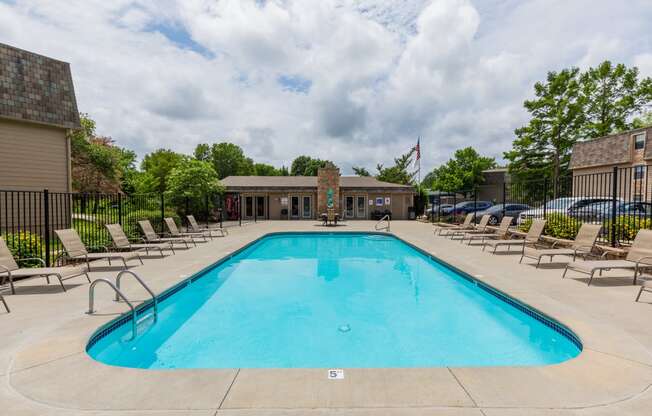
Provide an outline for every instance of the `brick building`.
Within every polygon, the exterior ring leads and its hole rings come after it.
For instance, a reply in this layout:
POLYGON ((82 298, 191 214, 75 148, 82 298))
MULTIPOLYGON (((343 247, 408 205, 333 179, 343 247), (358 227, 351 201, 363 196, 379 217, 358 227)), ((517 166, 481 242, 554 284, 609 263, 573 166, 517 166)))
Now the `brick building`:
POLYGON ((409 219, 409 208, 413 206, 414 192, 412 186, 402 185, 379 181, 373 177, 341 176, 337 168, 320 168, 317 176, 230 176, 221 181, 226 188, 226 204, 227 216, 233 217, 238 201, 241 205, 243 219, 317 219, 321 213, 326 212, 329 199, 333 202, 333 206, 343 219, 371 219, 379 213, 391 212, 393 219, 409 219))

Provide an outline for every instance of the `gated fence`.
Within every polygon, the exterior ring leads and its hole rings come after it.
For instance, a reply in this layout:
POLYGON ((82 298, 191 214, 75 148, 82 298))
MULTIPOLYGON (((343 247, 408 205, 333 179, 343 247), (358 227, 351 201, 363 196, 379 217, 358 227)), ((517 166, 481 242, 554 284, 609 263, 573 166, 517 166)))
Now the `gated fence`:
POLYGON ((173 217, 181 226, 186 224, 186 214, 193 214, 198 221, 217 222, 222 226, 240 224, 239 206, 236 221, 222 222, 224 201, 221 195, 217 195, 203 198, 173 197, 163 194, 132 195, 108 194, 57 193, 46 190, 40 191, 0 191, 0 234, 6 241, 15 258, 41 257, 50 266, 62 249, 54 231, 59 229, 74 228, 91 251, 100 251, 111 244, 111 239, 104 225, 114 223, 121 224, 129 239, 139 238, 141 234, 138 224, 139 220, 149 219, 157 231, 164 232, 163 217, 173 217))
POLYGON ((484 214, 490 214, 494 225, 504 216, 515 216, 514 224, 526 230, 533 219, 542 218, 547 220, 545 233, 554 237, 572 239, 583 222, 603 224, 600 243, 616 246, 630 243, 640 228, 652 229, 652 182, 650 177, 652 170, 643 165, 626 168, 613 168, 607 171, 585 174, 578 174, 553 181, 546 179, 508 183, 492 188, 479 186, 475 189, 445 193, 429 211, 432 221, 445 222, 459 221, 466 213, 477 212, 475 222, 484 214), (454 210, 445 205, 455 205, 454 210))

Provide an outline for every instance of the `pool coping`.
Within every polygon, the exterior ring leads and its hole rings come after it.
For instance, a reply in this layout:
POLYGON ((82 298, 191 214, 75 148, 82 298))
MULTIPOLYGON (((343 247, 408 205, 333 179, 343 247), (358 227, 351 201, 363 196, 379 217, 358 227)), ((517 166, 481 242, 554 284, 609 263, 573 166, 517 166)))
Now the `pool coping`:
MULTIPOLYGON (((342 231, 338 232, 318 231, 286 231, 265 233, 226 256, 221 257, 213 263, 167 289, 155 296, 157 302, 161 303, 203 277, 209 272, 263 240, 271 236, 294 235, 307 235, 311 234, 320 235, 338 234, 343 235, 371 235, 390 236, 415 250, 424 256, 437 263, 456 272, 461 277, 505 303, 525 314, 530 316, 567 339, 577 347, 579 352, 573 359, 582 354, 583 346, 581 339, 569 326, 532 306, 506 293, 433 255, 411 243, 390 232, 368 231, 342 231)), ((132 318, 131 312, 126 312, 103 325, 94 332, 89 339, 85 349, 87 353, 101 339, 130 322, 132 318)), ((154 298, 137 305, 135 313, 137 319, 154 307, 154 298)), ((522 367, 542 367, 559 363, 540 365, 525 365, 522 367)), ((180 369, 148 369, 156 371, 174 371, 180 369)), ((461 366, 436 366, 431 368, 457 367, 461 366)), ((505 367, 503 366, 488 366, 492 367, 505 367)))
MULTIPOLYGON (((41 405, 70 409, 108 410, 291 409, 360 408, 394 407, 419 408, 486 408, 572 409, 605 407, 646 396, 652 384, 652 360, 642 359, 625 351, 611 350, 594 342, 605 330, 579 318, 558 317, 556 313, 542 312, 547 308, 520 299, 521 294, 512 295, 492 285, 487 285, 572 330, 585 346, 576 358, 554 365, 518 367, 448 367, 389 369, 346 369, 346 381, 327 381, 324 369, 143 370, 109 366, 96 361, 86 354, 86 346, 91 336, 114 320, 114 316, 81 317, 68 323, 64 329, 36 339, 17 350, 12 359, 6 378, 12 389, 25 398, 41 405), (81 385, 90 385, 110 397, 117 389, 127 396, 118 401, 85 396, 82 392, 68 391, 81 385), (142 386, 155 386, 157 390, 156 399, 147 400, 142 386), (509 390, 509 395, 495 393, 509 390)), ((402 233, 391 232, 393 236, 443 264, 484 284, 463 261, 450 262, 418 245, 422 242, 402 233)), ((306 230, 266 232, 247 240, 237 248, 191 274, 198 275, 244 250, 266 235, 311 232, 306 230)), ((160 292, 159 296, 183 286, 185 278, 160 292)), ((347 231, 332 230, 327 233, 339 233, 347 231)), ((123 312, 117 305, 111 310, 123 312)))

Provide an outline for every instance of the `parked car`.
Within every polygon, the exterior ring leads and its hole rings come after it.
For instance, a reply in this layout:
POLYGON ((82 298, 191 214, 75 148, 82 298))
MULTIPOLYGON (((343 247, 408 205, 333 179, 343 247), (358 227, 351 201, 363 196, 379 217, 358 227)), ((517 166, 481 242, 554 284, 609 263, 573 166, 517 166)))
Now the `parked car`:
POLYGON ((453 209, 446 214, 461 215, 466 215, 469 213, 481 211, 487 209, 493 205, 490 201, 464 201, 463 202, 457 203, 453 209))
POLYGON ((477 212, 477 216, 481 217, 485 215, 490 215, 489 222, 490 225, 495 225, 499 224, 505 214, 505 216, 514 216, 513 224, 516 224, 516 220, 520 213, 531 209, 530 205, 522 204, 515 204, 509 203, 507 204, 500 204, 492 206, 489 208, 482 211, 477 212), (503 205, 504 207, 504 215, 503 215, 503 205))
POLYGON ((453 205, 451 204, 443 204, 439 205, 435 204, 436 205, 432 205, 429 211, 430 215, 436 215, 440 212, 439 210, 441 209, 441 215, 445 215, 448 211, 449 214, 453 207, 453 205))
MULTIPOLYGON (((569 215, 584 222, 602 222, 608 220, 612 217, 613 207, 613 203, 611 200, 598 202, 581 207, 569 210, 569 215)), ((617 200, 616 216, 630 216, 642 218, 648 218, 652 217, 652 203, 642 202, 632 202, 624 203, 617 200)))
POLYGON ((585 206, 599 202, 611 201, 611 198, 605 197, 564 197, 551 200, 545 204, 545 208, 542 206, 519 213, 517 223, 520 224, 529 219, 543 218, 544 214, 559 213, 569 215, 570 212, 578 210, 585 206))

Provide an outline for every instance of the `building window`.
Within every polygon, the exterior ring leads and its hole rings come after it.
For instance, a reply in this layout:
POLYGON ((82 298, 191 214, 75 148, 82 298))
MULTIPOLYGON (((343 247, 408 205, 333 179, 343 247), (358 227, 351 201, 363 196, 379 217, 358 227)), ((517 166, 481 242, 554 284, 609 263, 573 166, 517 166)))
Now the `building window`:
POLYGON ((645 145, 645 135, 644 133, 640 133, 635 135, 634 136, 634 146, 635 150, 639 150, 644 149, 645 145))
POLYGON ((636 202, 641 202, 642 200, 642 194, 635 194, 634 197, 633 201, 636 202))
POLYGON ((635 166, 634 169, 634 179, 637 180, 643 179, 644 176, 645 166, 635 166))

